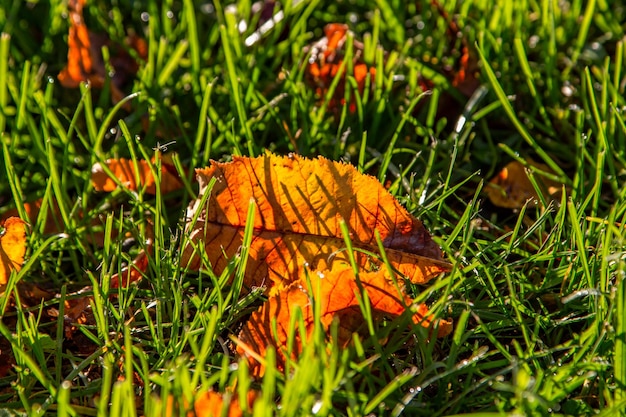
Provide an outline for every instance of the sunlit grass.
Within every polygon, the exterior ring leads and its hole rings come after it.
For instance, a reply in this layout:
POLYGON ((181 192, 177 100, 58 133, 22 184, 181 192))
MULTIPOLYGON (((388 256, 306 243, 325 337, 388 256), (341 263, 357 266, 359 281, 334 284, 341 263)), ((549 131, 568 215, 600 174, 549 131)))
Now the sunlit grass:
MULTIPOLYGON (((248 0, 235 5, 149 0, 128 5, 95 1, 85 5, 88 28, 120 42, 130 27, 148 41, 149 53, 122 102, 113 105, 110 94, 84 85, 75 90, 64 89, 55 78, 66 62, 67 35, 66 2, 3 2, 0 10, 0 122, 3 161, 0 165, 0 216, 12 208, 27 219, 23 203, 42 199, 42 211, 30 224, 27 259, 21 271, 11 276, 0 298, 0 356, 15 360, 5 372, 0 362, 0 413, 39 415, 184 415, 197 393, 209 389, 244 398, 249 388, 261 391, 251 415, 475 415, 623 415, 626 408, 624 242, 626 219, 626 153, 624 25, 626 10, 620 2, 529 2, 487 1, 441 2, 446 11, 457 19, 479 68, 480 88, 469 98, 455 90, 447 71, 457 65, 462 42, 448 34, 448 23, 426 0, 407 5, 399 1, 289 2, 281 6, 282 19, 250 45, 260 18, 248 0), (437 340, 405 316, 377 324, 346 347, 331 343, 318 327, 298 361, 288 361, 286 373, 276 370, 273 350, 265 357, 267 372, 261 380, 251 380, 245 363, 232 356, 234 339, 243 321, 263 302, 262 290, 239 294, 245 251, 218 274, 207 265, 199 272, 186 271, 178 253, 186 238, 181 219, 188 202, 196 197, 192 169, 236 155, 255 156, 267 150, 348 161, 377 178, 426 225, 454 268, 428 287, 409 287, 416 301, 431 304, 434 314, 455 320, 453 335, 437 340), (348 38, 347 55, 361 54, 377 71, 367 95, 360 96, 355 78, 347 76, 344 100, 355 107, 329 105, 339 78, 323 98, 306 81, 307 46, 321 37, 324 23, 348 23, 365 50, 359 51, 348 38), (89 177, 92 164, 116 157, 149 160, 159 151, 175 152, 174 164, 187 183, 182 191, 154 196, 121 188, 111 194, 95 193, 89 177), (531 168, 534 179, 547 175, 564 185, 561 198, 512 210, 495 207, 483 192, 486 182, 512 159, 541 161, 551 168, 550 173, 531 168), (153 243, 148 270, 139 285, 110 289, 110 278, 145 248, 148 237, 153 243), (63 320, 52 320, 51 309, 63 317, 73 300, 90 295, 93 319, 67 335, 63 320), (46 302, 26 300, 21 283, 33 283, 55 295, 46 302), (422 94, 418 74, 432 81, 435 91, 422 94)), ((294 316, 294 335, 303 326, 294 316)), ((372 323, 365 305, 363 323, 372 323)))

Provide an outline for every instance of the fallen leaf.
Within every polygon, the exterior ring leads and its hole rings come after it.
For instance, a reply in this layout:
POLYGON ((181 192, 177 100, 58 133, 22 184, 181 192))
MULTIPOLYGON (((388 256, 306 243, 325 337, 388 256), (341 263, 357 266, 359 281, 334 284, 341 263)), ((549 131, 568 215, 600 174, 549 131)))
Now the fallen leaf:
POLYGON ((123 98, 122 87, 138 70, 138 64, 127 51, 128 47, 134 49, 141 58, 145 59, 147 55, 147 43, 142 39, 134 35, 129 36, 126 40, 127 46, 123 47, 110 41, 106 35, 93 33, 87 29, 83 16, 83 9, 87 0, 69 0, 68 5, 68 11, 70 22, 68 38, 68 61, 66 67, 57 75, 61 85, 67 88, 77 88, 81 82, 89 82, 94 88, 102 88, 106 82, 107 72, 101 48, 105 46, 111 51, 110 63, 113 68, 114 72, 111 76, 111 91, 113 102, 118 102, 123 98))
MULTIPOLYGON (((189 206, 186 217, 189 221, 200 211, 198 220, 194 225, 186 224, 191 243, 184 248, 182 264, 198 270, 203 260, 194 248, 201 245, 214 269, 223 270, 230 258, 238 252, 242 240, 249 203, 254 202, 254 237, 251 245, 246 283, 250 286, 274 285, 273 293, 304 276, 305 265, 312 270, 330 269, 334 261, 349 262, 341 229, 341 221, 345 222, 354 246, 374 253, 378 252, 375 235, 379 233, 391 264, 414 283, 423 284, 449 268, 449 264, 443 261, 441 251, 418 219, 410 215, 390 193, 373 177, 359 173, 352 165, 334 162, 322 157, 312 160, 295 155, 284 157, 268 154, 256 158, 236 157, 229 163, 214 163, 208 168, 196 170, 197 178, 200 185, 200 197, 189 206), (217 180, 205 207, 200 207, 203 194, 208 191, 207 186, 213 177, 217 180)), ((380 267, 380 261, 358 251, 355 255, 362 269, 380 267)))
MULTIPOLYGON (((197 395, 194 402, 194 413, 188 413, 188 417, 218 417, 222 416, 235 417, 243 416, 243 410, 238 395, 231 394, 227 396, 213 391, 207 391, 197 395)), ((255 400, 258 396, 258 392, 252 390, 247 393, 247 410, 251 411, 255 400)))
POLYGON ((0 236, 0 285, 6 285, 13 270, 18 271, 20 270, 23 262, 26 249, 26 223, 18 217, 9 217, 1 226, 5 229, 0 236))
POLYGON ((75 331, 76 331, 78 325, 84 325, 89 323, 93 324, 95 321, 91 307, 91 303, 94 297, 88 296, 82 296, 82 297, 71 299, 65 301, 64 328, 65 337, 71 340, 75 331))
MULTIPOLYGON (((273 346, 277 353, 276 362, 278 369, 283 369, 288 356, 295 360, 302 350, 303 343, 301 338, 296 338, 291 356, 286 350, 287 341, 290 333, 288 325, 297 307, 301 309, 307 338, 312 334, 314 327, 313 299, 320 303, 320 322, 326 331, 334 319, 339 318, 340 324, 337 343, 343 347, 351 340, 353 332, 364 323, 361 313, 358 297, 360 291, 358 283, 350 264, 334 265, 332 270, 319 271, 309 274, 313 295, 309 293, 303 283, 297 282, 269 299, 259 310, 253 314, 239 335, 237 349, 239 355, 248 359, 251 373, 257 377, 264 374, 264 365, 256 360, 257 352, 262 352, 269 346, 273 346)), ((412 303, 411 298, 400 292, 380 271, 360 273, 358 279, 369 300, 374 318, 401 316, 412 303)), ((433 324, 426 305, 418 305, 413 317, 413 322, 427 327, 433 324)), ((452 329, 452 322, 440 320, 438 324, 438 336, 448 335, 452 329)))
MULTIPOLYGON (((129 159, 122 158, 118 159, 107 159, 106 166, 115 178, 110 176, 100 163, 95 163, 92 168, 92 182, 96 191, 112 192, 117 188, 119 184, 132 191, 139 191, 140 188, 145 188, 145 192, 152 195, 156 194, 156 180, 152 171, 155 167, 155 161, 149 162, 145 160, 137 160, 136 163, 129 159), (140 171, 135 173, 135 166, 140 171)), ((175 167, 168 158, 162 157, 161 162, 160 189, 163 194, 182 188, 183 184, 175 167)))
MULTIPOLYGON (((50 212, 46 217, 46 222, 44 226, 43 233, 48 234, 60 233, 64 231, 59 227, 63 222, 58 205, 54 201, 50 210, 50 212)), ((30 224, 34 226, 40 213, 43 200, 41 198, 31 202, 26 202, 22 205, 30 223, 30 224)), ((20 212, 16 209, 10 209, 2 215, 2 219, 4 220, 10 217, 18 217, 20 212)))
MULTIPOLYGON (((209 168, 196 170, 201 196, 188 207, 186 229, 190 242, 183 248, 182 263, 192 269, 200 269, 207 260, 215 272, 220 273, 238 252, 242 244, 248 209, 251 202, 254 213, 253 235, 244 280, 244 290, 256 287, 268 287, 269 302, 253 320, 251 331, 258 331, 259 335, 248 334, 245 340, 270 339, 269 331, 262 337, 260 327, 271 325, 261 317, 272 309, 271 317, 289 313, 277 311, 286 305, 279 297, 296 297, 303 306, 308 299, 297 291, 293 285, 303 287, 307 271, 330 276, 321 289, 334 299, 325 311, 330 319, 336 312, 354 308, 355 276, 345 269, 350 262, 341 228, 344 223, 354 247, 356 262, 367 282, 371 281, 372 298, 384 314, 399 315, 411 301, 388 284, 393 278, 377 256, 376 232, 380 235, 389 262, 401 275, 414 283, 423 284, 449 269, 449 264, 442 260, 441 252, 419 220, 409 214, 374 177, 359 173, 352 165, 334 162, 322 157, 312 160, 295 155, 283 157, 269 154, 255 158, 235 157, 231 163, 213 163, 209 168), (204 193, 210 193, 205 206, 201 206, 204 193), (212 188, 207 187, 212 179, 216 180, 212 188), (348 299, 340 298, 347 293, 348 299)), ((431 323, 425 307, 420 307, 420 322, 426 326, 431 323)), ((264 349, 264 343, 257 343, 254 348, 264 349)))
MULTIPOLYGON (((490 181, 485 189, 485 192, 492 203, 499 207, 514 209, 518 209, 524 206, 529 200, 534 204, 539 204, 541 200, 529 178, 527 168, 518 161, 513 161, 508 164, 494 177, 490 181)), ((542 190, 542 194, 547 201, 559 200, 562 188, 562 184, 540 175, 533 176, 542 190)), ((545 172, 551 172, 550 168, 545 165, 529 160, 529 164, 545 172)))
POLYGON ((455 18, 451 17, 439 1, 431 0, 431 4, 437 11, 448 23, 447 33, 451 41, 454 42, 459 39, 461 40, 460 57, 457 61, 455 68, 450 69, 449 77, 451 77, 451 84, 465 96, 470 97, 478 87, 481 84, 477 77, 479 65, 476 55, 471 49, 466 37, 455 18))
POLYGON ((123 268, 121 272, 112 276, 110 280, 110 288, 126 287, 131 283, 141 280, 148 268, 149 263, 148 258, 148 253, 151 253, 152 245, 151 240, 147 246, 146 250, 142 250, 135 258, 131 264, 123 268))
MULTIPOLYGON (((349 31, 346 24, 332 23, 325 26, 324 30, 325 36, 321 39, 308 47, 310 55, 306 70, 307 78, 314 87, 318 97, 324 98, 333 81, 338 74, 344 59, 344 47, 349 31)), ((353 41, 353 71, 352 75, 356 79, 359 93, 364 93, 367 78, 368 74, 373 85, 376 69, 365 64, 362 58, 363 44, 357 41, 353 41)), ((335 89, 333 97, 328 104, 329 108, 334 109, 338 104, 345 105, 345 97, 346 67, 341 75, 341 80, 335 89)), ((350 111, 356 111, 355 104, 350 103, 350 111)))

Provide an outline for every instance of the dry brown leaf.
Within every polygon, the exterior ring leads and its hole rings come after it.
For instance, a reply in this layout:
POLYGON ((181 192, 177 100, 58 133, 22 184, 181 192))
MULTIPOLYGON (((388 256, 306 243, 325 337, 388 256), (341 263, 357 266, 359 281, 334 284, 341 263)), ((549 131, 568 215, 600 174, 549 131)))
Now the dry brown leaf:
MULTIPOLYGON (((214 163, 208 168, 197 170, 197 178, 200 185, 200 197, 188 207, 186 230, 192 242, 183 248, 182 264, 198 270, 206 260, 220 274, 231 258, 240 250, 250 203, 254 212, 253 234, 244 280, 244 289, 265 286, 270 297, 269 303, 254 316, 242 338, 262 354, 272 337, 266 317, 287 317, 284 298, 305 307, 308 299, 298 288, 305 286, 305 272, 327 275, 328 279, 320 281, 322 294, 332 298, 324 309, 329 324, 333 316, 340 315, 346 332, 351 332, 360 314, 354 303, 355 276, 352 272, 340 225, 345 222, 353 247, 377 254, 376 231, 380 236, 389 262, 400 274, 415 283, 422 285, 449 268, 449 264, 442 260, 441 252, 419 220, 409 214, 375 178, 359 173, 352 165, 330 161, 321 157, 312 160, 294 155, 286 157, 268 154, 255 158, 235 157, 231 163, 214 163), (205 206, 201 207, 202 195, 211 192, 205 206), (212 189, 207 188, 212 179, 216 180, 212 189), (188 222, 198 216, 196 224, 188 222)), ((368 286, 374 309, 391 316, 401 314, 411 301, 389 284, 392 278, 380 259, 355 250, 356 261, 368 286)), ((431 322, 425 306, 418 309, 420 322, 427 327, 431 322)), ((449 331, 449 324, 441 323, 442 334, 449 331)))
MULTIPOLYGON (((448 23, 447 33, 452 44, 460 39, 461 41, 460 56, 454 68, 449 69, 448 77, 451 78, 451 84, 467 97, 471 96, 481 83, 477 78, 478 70, 478 62, 475 52, 473 54, 470 48, 470 44, 467 39, 462 28, 459 25, 454 16, 450 16, 449 14, 439 1, 435 0, 431 0, 431 5, 448 23)), ((455 45, 452 45, 453 50, 455 45)))
POLYGON ((84 325, 89 323, 94 324, 95 322, 91 308, 91 302, 94 297, 88 296, 81 297, 65 301, 65 313, 63 318, 64 322, 64 331, 66 339, 71 340, 75 331, 76 331, 78 325, 84 325))
POLYGON ((4 229, 0 235, 0 285, 6 285, 13 269, 18 272, 21 268, 26 250, 26 223, 18 217, 10 217, 4 221, 1 225, 4 229))
MULTIPOLYGON (((524 165, 517 161, 512 161, 503 168, 487 185, 485 192, 492 203, 499 207, 514 209, 518 209, 524 206, 529 200, 534 204, 540 204, 540 199, 534 187, 529 178, 527 170, 524 165)), ((540 175, 534 175, 535 179, 543 190, 543 196, 548 201, 559 199, 562 188, 562 184, 558 183, 540 175)), ((551 172, 550 168, 545 165, 529 160, 529 164, 546 172, 551 172)))
MULTIPOLYGON (((145 160, 137 160, 135 164, 132 160, 122 158, 118 159, 108 159, 105 164, 118 181, 110 177, 100 163, 95 163, 92 168, 92 182, 96 191, 102 191, 109 192, 113 191, 118 187, 118 183, 130 190, 135 191, 145 187, 145 192, 152 195, 156 195, 156 181, 151 166, 154 168, 155 162, 150 163, 145 160), (135 166, 139 169, 138 178, 135 173, 135 166)), ((163 194, 182 188, 183 184, 174 165, 170 161, 167 157, 162 157, 161 162, 161 168, 160 189, 163 194)))
MULTIPOLYGON (((312 334, 314 327, 314 310, 313 299, 320 304, 320 322, 326 331, 334 319, 339 318, 340 324, 337 343, 342 347, 352 339, 352 333, 364 324, 358 299, 360 290, 351 265, 334 265, 332 270, 319 271, 309 274, 313 293, 311 295, 302 282, 296 282, 270 299, 256 312, 251 317, 240 333, 237 352, 248 359, 251 373, 256 376, 264 375, 264 365, 255 359, 256 352, 262 352, 269 346, 273 346, 277 353, 277 367, 283 370, 288 354, 286 347, 289 331, 290 318, 297 308, 301 308, 303 320, 308 337, 312 334), (273 331, 272 320, 276 321, 276 332, 273 331)), ((412 300, 386 279, 382 272, 360 272, 359 280, 370 301, 373 318, 401 316, 412 303, 412 300)), ((417 324, 430 327, 433 320, 424 304, 418 306, 412 320, 417 324)), ((447 321, 438 321, 438 336, 448 335, 452 329, 452 323, 447 321)), ((303 341, 297 337, 290 357, 295 360, 302 349, 303 341)))

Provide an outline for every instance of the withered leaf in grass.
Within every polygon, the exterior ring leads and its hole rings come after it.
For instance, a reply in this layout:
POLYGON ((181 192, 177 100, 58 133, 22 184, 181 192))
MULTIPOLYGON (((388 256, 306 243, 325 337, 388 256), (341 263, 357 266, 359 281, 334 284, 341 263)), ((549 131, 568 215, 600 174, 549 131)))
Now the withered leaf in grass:
MULTIPOLYGON (((485 192, 492 203, 499 207, 514 209, 519 209, 529 201, 534 204, 538 204, 540 200, 539 196, 528 175, 526 167, 518 161, 513 161, 508 164, 495 176, 490 181, 485 189, 485 192)), ((562 190, 562 184, 537 174, 534 177, 540 188, 542 196, 549 202, 560 199, 560 195, 562 190)), ((534 167, 538 168, 545 172, 551 172, 550 168, 546 165, 529 160, 527 162, 534 167)))
POLYGON ((242 417, 245 409, 251 414, 254 401, 259 395, 258 391, 251 390, 247 393, 246 400, 246 405, 243 407, 236 392, 227 397, 223 394, 212 391, 201 392, 195 396, 194 403, 194 411, 189 413, 187 417, 215 417, 219 416, 236 417, 242 417))
POLYGON ((134 49, 137 55, 143 59, 147 59, 147 44, 145 40, 133 34, 125 40, 126 45, 122 46, 111 42, 105 34, 96 34, 87 29, 83 15, 83 9, 87 0, 69 0, 68 7, 70 25, 68 37, 68 53, 67 64, 58 75, 61 85, 67 88, 77 88, 81 82, 90 82, 94 88, 102 88, 105 84, 107 73, 101 47, 107 46, 111 52, 110 63, 114 71, 111 75, 111 94, 114 103, 120 101, 124 95, 122 91, 123 86, 137 72, 139 65, 127 50, 134 49))
MULTIPOLYGON (((274 293, 303 277, 305 265, 312 270, 332 269, 332 262, 349 262, 341 229, 341 222, 345 222, 354 247, 377 253, 376 232, 378 232, 390 263, 402 274, 416 284, 423 284, 449 268, 449 264, 443 260, 441 251, 419 220, 409 214, 391 194, 373 177, 359 173, 352 165, 331 161, 322 157, 311 160, 295 155, 285 157, 268 154, 255 158, 236 157, 229 163, 214 162, 210 167, 196 170, 201 196, 189 206, 186 216, 189 222, 200 209, 198 221, 194 224, 188 223, 187 228, 191 242, 183 250, 183 264, 198 270, 203 262, 196 248, 203 246, 209 260, 215 270, 223 270, 230 257, 236 254, 241 245, 249 203, 253 200, 254 218, 254 235, 251 246, 246 281, 248 287, 270 285, 274 293), (211 192, 205 207, 200 207, 203 193, 211 192), (211 191, 206 187, 213 177, 217 180, 211 191)), ((360 267, 366 270, 381 267, 378 259, 358 251, 355 255, 360 267)))
POLYGON ((10 217, 0 224, 0 285, 6 285, 13 270, 18 271, 21 269, 23 263, 26 250, 26 223, 18 217, 10 217))
MULTIPOLYGON (((347 25, 338 23, 332 23, 325 26, 324 31, 325 36, 308 47, 310 55, 306 70, 307 79, 314 88, 318 97, 323 98, 328 91, 334 79, 338 74, 344 59, 344 48, 349 31, 347 25)), ((376 70, 373 66, 369 66, 362 60, 363 44, 357 41, 353 41, 354 53, 352 65, 353 71, 350 75, 354 77, 357 83, 359 93, 364 94, 368 74, 370 77, 370 83, 373 84, 376 70)), ((334 109, 340 104, 345 104, 344 93, 348 67, 346 66, 341 75, 341 80, 335 89, 333 97, 328 104, 330 110, 334 109)), ((350 111, 356 111, 355 104, 350 103, 350 111)))
MULTIPOLYGON (((100 163, 95 163, 92 168, 92 182, 96 191, 101 191, 110 192, 115 190, 119 184, 132 191, 138 191, 145 187, 145 193, 155 196, 157 183, 152 169, 156 169, 156 159, 151 162, 142 159, 135 162, 129 159, 121 158, 119 159, 108 159, 105 164, 112 175, 111 177, 100 163)), ((183 184, 178 173, 169 156, 165 155, 160 157, 161 168, 159 185, 161 193, 164 194, 182 188, 183 184)))
MULTIPOLYGON (((206 260, 218 274, 224 269, 231 258, 237 254, 242 244, 248 209, 251 203, 254 214, 253 234, 244 280, 244 289, 265 286, 270 297, 283 296, 283 291, 294 295, 294 285, 306 286, 306 270, 313 276, 318 272, 330 276, 322 285, 322 292, 332 296, 324 312, 330 319, 336 312, 354 309, 355 275, 345 270, 350 262, 342 232, 344 222, 355 250, 353 254, 360 273, 377 283, 366 288, 371 300, 379 306, 389 306, 380 310, 383 315, 398 315, 410 301, 393 287, 382 282, 393 282, 393 277, 377 256, 376 232, 380 235, 389 263, 400 275, 417 284, 423 284, 449 269, 449 264, 443 260, 441 251, 419 220, 409 214, 399 203, 375 178, 359 173, 352 165, 330 161, 322 157, 310 160, 296 155, 284 157, 268 154, 256 158, 236 157, 229 163, 213 163, 209 168, 196 170, 201 196, 188 207, 186 232, 190 240, 182 252, 182 265, 199 270, 206 260), (204 193, 210 193, 205 206, 201 206, 204 193), (351 281, 342 284, 336 292, 337 280, 351 281), (216 180, 212 188, 208 187, 212 179, 216 180), (347 292, 348 298, 340 297, 347 292)), ((421 324, 428 326, 431 320, 425 307, 419 307, 421 324)), ((270 326, 258 317, 250 326, 270 326)), ((343 318, 347 332, 351 330, 348 318, 343 318)), ((442 333, 446 333, 451 328, 441 324, 442 333)), ((270 300, 267 309, 281 299, 270 300)))

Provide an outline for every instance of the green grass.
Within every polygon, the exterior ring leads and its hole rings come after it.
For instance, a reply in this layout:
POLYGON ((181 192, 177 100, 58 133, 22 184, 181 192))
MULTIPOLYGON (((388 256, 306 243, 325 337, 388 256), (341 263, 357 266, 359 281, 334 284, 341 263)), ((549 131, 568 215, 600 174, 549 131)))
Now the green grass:
MULTIPOLYGON (((626 343, 624 233, 626 219, 626 119, 624 38, 626 9, 621 1, 485 1, 441 2, 449 14, 456 16, 474 56, 479 59, 481 89, 471 101, 457 93, 444 69, 457 63, 461 41, 450 37, 445 19, 425 0, 406 5, 403 1, 298 2, 283 5, 284 18, 250 47, 245 42, 259 22, 248 0, 234 6, 189 1, 89 2, 84 13, 89 28, 120 42, 130 28, 148 40, 150 54, 126 92, 132 111, 111 103, 109 89, 64 89, 55 78, 66 62, 68 24, 65 1, 31 2, 0 0, 0 125, 2 152, 0 171, 0 214, 15 207, 25 219, 22 203, 42 198, 43 209, 30 228, 26 262, 19 273, 13 274, 0 298, 0 354, 16 362, 0 379, 0 415, 165 415, 170 394, 181 404, 189 404, 198 390, 210 388, 243 396, 250 387, 262 390, 253 415, 424 415, 626 415, 626 343), (287 372, 275 371, 270 353, 265 377, 254 381, 229 351, 230 337, 263 299, 260 292, 238 297, 238 283, 246 257, 236 257, 222 273, 192 273, 181 268, 178 249, 185 238, 180 220, 189 201, 196 197, 190 169, 235 155, 255 156, 267 150, 347 160, 389 185, 389 190, 426 225, 454 268, 429 287, 410 288, 417 300, 431 304, 438 315, 455 319, 453 335, 440 340, 429 339, 423 329, 408 330, 409 316, 371 326, 371 336, 355 338, 348 349, 331 344, 317 328, 298 362, 289 362, 287 372), (306 46, 320 38, 325 23, 346 22, 365 45, 364 58, 378 69, 370 94, 354 97, 355 88, 345 88, 357 111, 328 108, 329 95, 320 102, 305 77, 306 46), (90 179, 91 165, 115 157, 150 158, 163 147, 176 153, 175 164, 189 182, 183 191, 155 196, 121 189, 110 194, 94 192, 90 179), (535 184, 545 174, 566 187, 562 199, 514 211, 494 207, 482 192, 487 181, 511 160, 544 162, 553 172, 533 171, 535 184), (144 247, 149 221, 154 227, 154 246, 147 274, 139 285, 117 290, 109 289, 109 280, 144 247), (66 336, 63 321, 50 318, 52 308, 64 315, 64 301, 77 299, 85 286, 92 297, 93 320, 66 336), (58 295, 43 303, 29 301, 18 287, 31 282, 58 295), (421 95, 416 77, 421 73, 436 85, 431 96, 421 95), (57 233, 46 233, 46 219, 54 217, 57 233), (104 234, 104 245, 93 244, 96 232, 104 234), (240 34, 239 21, 248 23, 240 34)), ((293 317, 294 335, 301 324, 293 317)))

